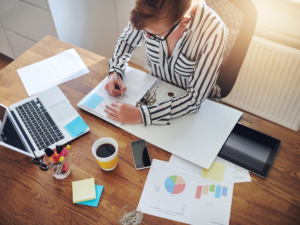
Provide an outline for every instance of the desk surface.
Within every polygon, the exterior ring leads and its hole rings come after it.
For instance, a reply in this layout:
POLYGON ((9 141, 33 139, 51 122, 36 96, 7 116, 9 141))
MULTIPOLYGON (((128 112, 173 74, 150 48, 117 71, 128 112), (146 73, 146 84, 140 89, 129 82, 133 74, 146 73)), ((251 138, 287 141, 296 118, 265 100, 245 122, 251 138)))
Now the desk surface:
MULTIPOLYGON (((44 172, 31 162, 31 158, 0 146, 0 224, 117 224, 118 211, 124 206, 130 204, 138 204, 147 176, 149 169, 137 171, 134 166, 129 142, 139 139, 138 138, 78 108, 77 103, 97 85, 108 73, 108 59, 58 40, 54 38, 47 36, 34 46, 6 67, 0 73, 0 102, 7 106, 26 98, 27 94, 16 70, 23 67, 47 58, 74 47, 89 69, 91 73, 67 82, 59 86, 74 107, 90 127, 90 132, 79 138, 72 143, 72 151, 69 157, 71 165, 71 175, 64 180, 56 180, 49 171, 44 172), (105 172, 100 169, 91 152, 92 144, 101 137, 112 137, 119 143, 119 162, 117 168, 111 172, 105 172), (94 177, 96 184, 103 185, 104 189, 98 208, 72 204, 72 192, 71 181, 94 177)), ((294 132, 248 114, 244 113, 240 122, 245 125, 281 140, 282 144, 274 163, 266 180, 252 174, 252 182, 235 184, 230 220, 230 224, 300 224, 300 132, 294 132)), ((151 158, 168 161, 171 154, 148 143, 151 158)), ((144 214, 143 224, 180 224, 180 223, 144 214)))

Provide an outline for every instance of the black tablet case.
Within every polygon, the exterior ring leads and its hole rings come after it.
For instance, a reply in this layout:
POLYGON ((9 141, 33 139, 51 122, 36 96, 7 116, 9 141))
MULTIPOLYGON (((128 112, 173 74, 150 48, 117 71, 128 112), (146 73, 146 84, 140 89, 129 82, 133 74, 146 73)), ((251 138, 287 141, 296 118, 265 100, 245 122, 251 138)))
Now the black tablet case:
POLYGON ((281 144, 281 141, 265 134, 245 126, 237 123, 220 151, 218 156, 244 168, 255 174, 256 174, 264 178, 266 178, 269 171, 281 144))

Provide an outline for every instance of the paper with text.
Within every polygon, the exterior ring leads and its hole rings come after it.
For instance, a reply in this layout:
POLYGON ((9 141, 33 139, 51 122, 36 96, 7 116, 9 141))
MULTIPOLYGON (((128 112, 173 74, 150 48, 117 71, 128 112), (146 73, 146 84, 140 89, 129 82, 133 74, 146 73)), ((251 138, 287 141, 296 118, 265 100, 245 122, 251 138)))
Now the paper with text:
POLYGON ((78 54, 74 49, 70 49, 49 58, 25 67, 17 70, 18 73, 29 96, 30 96, 70 80, 86 74, 90 72, 78 54))
POLYGON ((224 185, 220 185, 200 179, 194 177, 168 168, 167 166, 168 162, 153 159, 152 163, 138 206, 143 213, 189 224, 215 224, 224 225, 229 224, 234 184, 232 183, 225 183, 224 185))
POLYGON ((157 82, 158 78, 149 75, 141 71, 129 67, 126 71, 123 80, 124 84, 127 88, 123 95, 115 97, 110 95, 105 89, 105 85, 108 79, 107 77, 91 92, 81 101, 80 100, 79 106, 90 111, 109 122, 119 127, 121 123, 112 120, 107 117, 107 113, 104 111, 105 105, 109 105, 115 102, 121 102, 133 105, 143 97, 149 88, 150 89, 157 82))
POLYGON ((210 177, 203 176, 202 173, 203 168, 186 160, 179 157, 175 155, 172 155, 170 159, 168 164, 168 168, 199 178, 209 180, 216 183, 231 182, 235 183, 246 182, 250 182, 251 178, 248 170, 242 168, 230 162, 219 157, 216 157, 215 161, 213 162, 221 163, 226 165, 225 171, 223 177, 223 182, 219 182, 215 180, 207 179, 210 177))

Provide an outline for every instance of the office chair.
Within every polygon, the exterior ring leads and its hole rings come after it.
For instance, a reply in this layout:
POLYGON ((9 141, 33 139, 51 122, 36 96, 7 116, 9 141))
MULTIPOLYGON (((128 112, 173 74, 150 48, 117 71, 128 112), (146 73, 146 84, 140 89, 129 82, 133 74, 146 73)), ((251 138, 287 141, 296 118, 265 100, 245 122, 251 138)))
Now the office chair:
POLYGON ((257 11, 254 5, 251 0, 206 0, 206 4, 216 12, 222 19, 226 25, 229 32, 227 44, 224 53, 223 61, 220 70, 217 80, 217 84, 221 89, 221 95, 223 99, 229 94, 233 87, 236 81, 239 72, 245 57, 253 35, 255 28, 257 20, 257 11))

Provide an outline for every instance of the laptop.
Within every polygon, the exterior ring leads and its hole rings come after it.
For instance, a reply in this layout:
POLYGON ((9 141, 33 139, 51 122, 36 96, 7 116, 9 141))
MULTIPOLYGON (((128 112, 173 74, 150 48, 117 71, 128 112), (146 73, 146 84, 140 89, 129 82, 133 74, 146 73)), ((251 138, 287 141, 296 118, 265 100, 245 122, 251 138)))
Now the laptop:
MULTIPOLYGON (((59 87, 56 86, 32 96, 12 105, 8 108, 0 103, 0 145, 32 157, 40 157, 44 155, 44 149, 48 147, 53 149, 58 144, 62 145, 74 139, 67 131, 64 127, 79 116, 59 87)), ((88 127, 79 136, 89 131, 88 127)))

